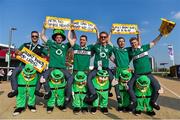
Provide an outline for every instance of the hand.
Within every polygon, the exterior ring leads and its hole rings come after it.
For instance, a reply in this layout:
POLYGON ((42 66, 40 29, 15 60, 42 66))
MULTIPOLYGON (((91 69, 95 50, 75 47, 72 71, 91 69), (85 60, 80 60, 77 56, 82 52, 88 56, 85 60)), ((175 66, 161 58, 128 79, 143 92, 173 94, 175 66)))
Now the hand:
POLYGON ((43 25, 43 29, 45 29, 46 31, 46 26, 47 22, 44 22, 43 25))
POLYGON ((15 53, 15 55, 18 55, 20 56, 24 53, 19 50, 16 50, 15 53))

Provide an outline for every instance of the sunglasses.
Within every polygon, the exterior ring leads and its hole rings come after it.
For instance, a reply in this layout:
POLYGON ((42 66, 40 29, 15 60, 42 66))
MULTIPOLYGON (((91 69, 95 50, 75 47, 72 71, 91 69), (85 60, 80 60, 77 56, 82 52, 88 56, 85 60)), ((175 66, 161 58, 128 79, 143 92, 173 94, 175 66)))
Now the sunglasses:
POLYGON ((107 36, 100 36, 100 38, 107 38, 107 36))
POLYGON ((40 36, 30 36, 33 38, 38 38, 40 36))

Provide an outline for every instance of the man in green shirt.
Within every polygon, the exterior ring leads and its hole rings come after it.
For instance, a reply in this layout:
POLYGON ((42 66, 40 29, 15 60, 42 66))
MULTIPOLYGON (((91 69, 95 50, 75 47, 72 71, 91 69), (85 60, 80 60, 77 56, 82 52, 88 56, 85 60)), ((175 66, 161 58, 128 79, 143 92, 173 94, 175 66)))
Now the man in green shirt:
POLYGON ((45 42, 49 49, 49 58, 50 56, 48 69, 42 76, 42 80, 43 82, 45 78, 46 95, 44 97, 45 99, 49 99, 51 96, 50 88, 48 83, 48 79, 49 75, 53 69, 58 69, 62 71, 64 75, 66 80, 67 80, 66 92, 65 105, 66 107, 66 102, 67 104, 70 100, 71 96, 71 91, 73 79, 73 77, 68 71, 66 68, 65 62, 68 49, 75 44, 72 44, 75 42, 71 41, 67 42, 69 43, 63 43, 61 42, 65 41, 66 37, 64 33, 64 30, 56 29, 53 30, 52 40, 46 38, 45 32, 46 28, 44 26, 41 35, 41 39, 45 42))
POLYGON ((148 54, 148 50, 150 50, 153 46, 157 45, 156 44, 160 39, 163 35, 160 33, 157 38, 148 44, 140 46, 140 44, 136 37, 132 37, 130 40, 130 43, 132 47, 129 50, 129 54, 130 60, 133 60, 134 71, 134 75, 130 81, 128 83, 129 88, 128 92, 129 92, 131 98, 131 102, 130 109, 134 109, 134 108, 136 105, 136 97, 134 93, 133 88, 135 82, 138 77, 142 75, 145 75, 149 77, 151 81, 151 85, 153 89, 153 91, 150 104, 151 104, 151 106, 158 110, 161 108, 159 107, 161 106, 157 105, 156 101, 158 97, 159 93, 158 92, 160 88, 160 86, 159 82, 155 79, 151 73, 152 72, 151 65, 148 54))

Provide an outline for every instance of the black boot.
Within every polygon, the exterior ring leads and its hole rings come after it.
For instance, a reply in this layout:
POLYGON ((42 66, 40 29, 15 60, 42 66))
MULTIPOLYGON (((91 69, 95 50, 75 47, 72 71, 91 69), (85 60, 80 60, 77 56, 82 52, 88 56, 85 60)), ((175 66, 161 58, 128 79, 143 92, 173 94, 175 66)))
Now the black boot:
POLYGON ((77 115, 80 111, 80 108, 79 107, 75 107, 73 110, 73 113, 77 115))
POLYGON ((157 114, 153 111, 145 112, 148 114, 146 115, 153 116, 157 114))
POLYGON ((47 113, 52 113, 52 112, 54 108, 55 107, 47 107, 47 113))
POLYGON ((104 108, 101 108, 101 112, 106 115, 107 113, 108 115, 108 110, 105 106, 104 108))
POLYGON ((30 106, 28 105, 29 110, 32 112, 36 112, 36 107, 34 106, 30 106))
POLYGON ((136 115, 140 115, 141 113, 141 111, 139 111, 135 110, 134 113, 136 115))
POLYGON ((64 105, 62 106, 58 106, 59 109, 64 112, 66 111, 66 106, 64 105))
POLYGON ((9 92, 7 96, 10 98, 14 97, 14 96, 18 95, 18 90, 14 90, 10 92, 9 92))
POLYGON ((23 107, 19 107, 21 108, 16 108, 14 112, 13 113, 14 116, 18 115, 23 111, 26 109, 23 107))
POLYGON ((35 93, 33 93, 37 96, 42 97, 44 96, 44 94, 36 90, 35 89, 35 93))
POLYGON ((150 102, 150 105, 157 110, 160 110, 160 106, 156 103, 152 102, 150 102))
POLYGON ((131 102, 129 106, 128 107, 129 110, 132 111, 136 108, 136 102, 131 102))
POLYGON ((95 95, 87 96, 84 98, 84 102, 89 105, 93 105, 92 104, 98 97, 98 95, 97 94, 93 94, 95 95))
POLYGON ((118 105, 117 111, 122 112, 124 109, 124 107, 119 107, 118 105))
POLYGON ((90 111, 91 111, 92 114, 96 114, 97 108, 98 107, 92 107, 90 111))

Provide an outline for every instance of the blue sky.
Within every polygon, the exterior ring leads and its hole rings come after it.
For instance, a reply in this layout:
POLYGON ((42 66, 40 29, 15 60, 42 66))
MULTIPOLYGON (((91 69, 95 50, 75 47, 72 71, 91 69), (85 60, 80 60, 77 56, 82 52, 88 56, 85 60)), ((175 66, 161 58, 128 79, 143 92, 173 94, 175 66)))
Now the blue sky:
MULTIPOLYGON (((169 59, 167 52, 167 45, 171 43, 174 47, 175 57, 175 63, 180 65, 180 46, 179 48, 180 42, 180 0, 118 0, 0 0, 0 43, 8 44, 9 32, 10 27, 15 27, 18 29, 13 34, 13 42, 18 48, 22 43, 30 41, 30 31, 35 30, 41 32, 43 23, 46 16, 54 16, 58 17, 69 18, 73 20, 78 19, 83 19, 91 21, 96 24, 100 31, 105 31, 109 32, 111 27, 112 23, 129 23, 138 24, 139 28, 141 32, 142 42, 144 44, 148 43, 156 37, 159 33, 158 29, 161 23, 160 18, 166 18, 176 22, 176 26, 174 30, 168 37, 162 38, 160 42, 150 51, 150 55, 154 56, 159 65, 160 62, 168 62, 170 66, 172 63, 169 59)), ((77 32, 77 35, 85 34, 88 35, 88 44, 92 43, 97 39, 94 33, 77 32)), ((112 38, 113 43, 116 44, 116 38, 122 35, 113 35, 112 38)), ((129 45, 128 39, 134 35, 123 35, 126 38, 127 44, 128 47, 129 45)), ((47 30, 47 36, 51 37, 52 30, 47 30)))

